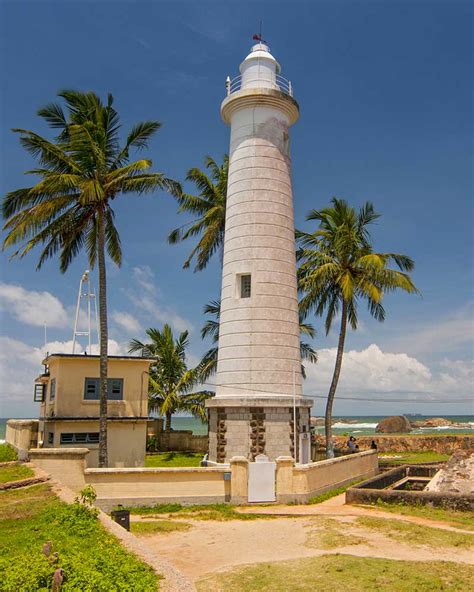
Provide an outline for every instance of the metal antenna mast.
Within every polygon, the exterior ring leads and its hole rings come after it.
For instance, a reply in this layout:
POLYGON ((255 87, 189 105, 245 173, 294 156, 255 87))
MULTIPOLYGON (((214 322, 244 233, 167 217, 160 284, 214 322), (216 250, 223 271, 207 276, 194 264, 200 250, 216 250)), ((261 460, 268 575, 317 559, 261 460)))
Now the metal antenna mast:
POLYGON ((87 353, 91 354, 92 337, 91 320, 91 301, 94 300, 94 307, 96 326, 97 336, 99 342, 99 329, 97 311, 97 306, 95 292, 91 287, 90 277, 90 273, 87 269, 83 274, 80 281, 79 288, 76 310, 73 337, 72 353, 75 354, 76 337, 81 336, 88 336, 88 348, 87 353), (84 297, 87 299, 87 331, 78 331, 79 316, 81 305, 81 301, 84 297))

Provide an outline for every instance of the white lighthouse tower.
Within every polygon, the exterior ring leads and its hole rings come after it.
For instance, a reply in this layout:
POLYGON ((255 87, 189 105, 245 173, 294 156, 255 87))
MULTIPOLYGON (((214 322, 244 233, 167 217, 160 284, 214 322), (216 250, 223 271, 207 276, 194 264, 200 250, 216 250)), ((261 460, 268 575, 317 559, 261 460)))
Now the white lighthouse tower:
POLYGON ((291 83, 280 76, 280 66, 265 43, 257 43, 239 67, 241 75, 233 80, 227 79, 227 95, 221 106, 222 119, 231 127, 230 151, 221 300, 216 396, 207 403, 209 410, 209 461, 228 462, 232 456, 244 456, 251 460, 263 453, 271 459, 281 456, 292 456, 298 461, 304 449, 300 443, 309 430, 309 412, 312 402, 302 397, 302 387, 291 169, 289 142, 289 128, 299 118, 299 107, 293 96, 291 83))

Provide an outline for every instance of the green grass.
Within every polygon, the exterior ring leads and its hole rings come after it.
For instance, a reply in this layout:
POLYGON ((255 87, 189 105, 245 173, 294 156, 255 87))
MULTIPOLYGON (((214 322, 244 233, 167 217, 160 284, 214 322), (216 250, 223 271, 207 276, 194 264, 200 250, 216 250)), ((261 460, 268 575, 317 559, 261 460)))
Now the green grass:
POLYGON ((343 493, 350 487, 362 481, 358 479, 350 482, 350 483, 340 487, 332 489, 317 496, 310 498, 307 503, 310 504, 317 504, 325 501, 343 493))
POLYGON ((3 443, 1 444, 0 445, 0 462, 5 462, 17 460, 17 453, 9 444, 3 443))
POLYGON ((311 524, 308 531, 305 544, 309 547, 328 550, 351 545, 366 544, 367 540, 348 532, 346 526, 340 522, 330 518, 319 518, 311 524))
POLYGON ((413 516, 445 522, 452 526, 462 529, 470 530, 474 530, 474 512, 466 511, 461 511, 451 510, 423 505, 407 505, 399 503, 388 503, 380 500, 376 503, 375 507, 388 512, 409 516, 413 516))
POLYGON ((200 453, 172 452, 164 452, 166 453, 151 454, 146 456, 145 461, 145 467, 152 468, 186 467, 199 467, 204 454, 200 453))
POLYGON ((153 506, 131 507, 127 509, 133 514, 144 516, 157 517, 161 515, 166 515, 168 519, 179 518, 186 518, 198 520, 213 520, 217 521, 240 520, 252 520, 266 518, 274 518, 270 515, 248 513, 248 514, 237 512, 234 506, 223 504, 197 505, 183 506, 178 503, 171 503, 169 504, 157 504, 153 506))
POLYGON ((77 504, 68 505, 60 501, 52 492, 48 483, 0 493, 0 578, 2 592, 25 592, 49 590, 54 570, 61 566, 67 575, 61 591, 102 592, 128 590, 147 592, 157 590, 159 578, 152 569, 123 548, 115 537, 107 533, 93 514, 81 505, 77 504), (50 561, 42 553, 43 544, 52 541, 52 551, 58 553, 58 559, 50 561))
POLYGON ((318 557, 280 562, 259 564, 238 568, 231 571, 206 576, 197 582, 198 592, 312 592, 319 590, 326 592, 340 592, 346 590, 353 592, 448 592, 463 592, 474 589, 474 566, 445 562, 416 562, 356 557, 345 555, 325 555, 318 557))
POLYGON ((444 547, 454 547, 466 549, 470 548, 474 549, 474 535, 466 533, 459 533, 395 520, 371 517, 357 517, 357 524, 366 528, 376 530, 393 539, 402 542, 415 546, 424 545, 437 548, 444 547))
POLYGON ((10 481, 15 481, 25 479, 34 476, 34 472, 28 467, 24 465, 18 464, 20 465, 14 465, 0 466, 0 483, 6 483, 10 481))
POLYGON ((434 462, 443 462, 449 459, 450 455, 438 453, 433 451, 423 451, 421 452, 379 453, 379 460, 385 463, 396 465, 403 464, 412 464, 434 462))
POLYGON ((176 531, 186 531, 190 529, 192 525, 180 521, 164 520, 157 520, 155 521, 151 521, 131 522, 131 531, 135 534, 142 535, 165 534, 176 531))

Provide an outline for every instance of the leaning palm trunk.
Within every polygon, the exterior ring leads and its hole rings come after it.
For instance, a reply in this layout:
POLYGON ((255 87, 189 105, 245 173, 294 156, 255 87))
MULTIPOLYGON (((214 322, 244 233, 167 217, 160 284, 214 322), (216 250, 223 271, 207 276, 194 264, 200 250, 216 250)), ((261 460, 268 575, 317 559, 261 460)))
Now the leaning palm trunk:
POLYGON ((325 415, 326 454, 327 458, 334 458, 334 447, 332 437, 332 409, 341 369, 342 363, 347 323, 347 304, 343 298, 340 331, 334 372, 328 396, 325 415))
POLYGON ((108 468, 107 427, 107 400, 108 396, 107 389, 108 361, 108 337, 107 314, 106 281, 105 246, 105 224, 103 211, 99 210, 97 218, 98 228, 98 259, 99 281, 99 308, 100 330, 100 408, 99 431, 99 467, 104 468, 108 468))

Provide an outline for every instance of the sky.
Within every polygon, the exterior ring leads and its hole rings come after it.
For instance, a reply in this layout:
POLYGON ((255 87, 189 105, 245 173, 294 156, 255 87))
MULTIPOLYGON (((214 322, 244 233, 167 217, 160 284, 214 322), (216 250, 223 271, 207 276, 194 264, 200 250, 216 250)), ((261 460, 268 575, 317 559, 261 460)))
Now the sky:
MULTIPOLYGON (((122 119, 124 136, 135 122, 154 118, 163 124, 145 155, 153 160, 153 169, 183 182, 190 167, 201 167, 208 153, 218 160, 228 151, 229 131, 218 114, 227 75, 234 77, 263 21, 263 35, 292 85, 301 109, 301 119, 291 130, 295 216, 298 229, 315 229, 304 219, 311 209, 324 207, 334 195, 359 208, 368 199, 383 216, 372 229, 376 250, 407 253, 417 263, 413 277, 423 296, 393 294, 386 297, 387 320, 381 324, 371 318, 362 305, 359 329, 348 334, 342 374, 334 409, 335 415, 385 415, 395 413, 472 414, 474 307, 472 167, 473 115, 473 2, 416 0, 410 1, 206 1, 45 1, 0 0, 2 80, 1 91, 0 195, 25 185, 24 172, 35 165, 10 129, 18 126, 52 137, 36 110, 54 99, 60 89, 94 90, 103 97, 111 91, 122 119)), ((188 221, 169 194, 158 192, 149 196, 121 196, 114 205, 124 253, 121 269, 108 265, 108 294, 110 353, 126 353, 130 338, 145 338, 144 329, 170 323, 175 331, 190 330, 189 364, 195 364, 209 345, 200 339, 204 304, 220 295, 219 261, 213 261, 203 273, 181 268, 193 244, 169 245, 166 238, 170 230, 188 221)), ((89 264, 81 254, 63 276, 55 259, 36 272, 37 253, 10 261, 11 252, 1 253, 0 290, 0 417, 36 417, 39 408, 33 402, 33 382, 45 351, 71 352, 74 314, 80 277, 89 264)), ((336 330, 326 336, 321 318, 310 318, 318 333, 313 342, 320 361, 308 368, 304 394, 315 397, 313 415, 322 415, 335 359, 336 330)))

